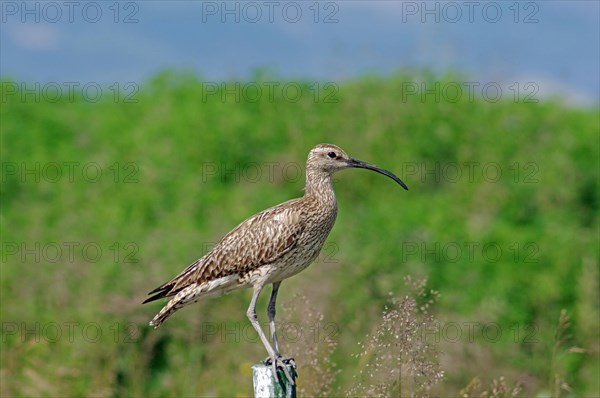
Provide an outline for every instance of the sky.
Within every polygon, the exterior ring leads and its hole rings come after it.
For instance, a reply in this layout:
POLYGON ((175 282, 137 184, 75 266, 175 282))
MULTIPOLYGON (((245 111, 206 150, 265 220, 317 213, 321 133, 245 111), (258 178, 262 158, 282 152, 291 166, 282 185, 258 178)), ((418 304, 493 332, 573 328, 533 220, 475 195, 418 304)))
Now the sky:
POLYGON ((34 82, 97 82, 101 84, 142 82, 163 69, 193 70, 206 81, 219 81, 232 78, 251 79, 256 70, 266 70, 279 77, 337 81, 367 74, 389 74, 402 69, 428 69, 439 73, 458 72, 481 84, 496 83, 505 90, 520 90, 522 95, 561 96, 567 103, 600 104, 600 1, 337 1, 110 1, 0 1, 0 75, 19 81, 34 82))

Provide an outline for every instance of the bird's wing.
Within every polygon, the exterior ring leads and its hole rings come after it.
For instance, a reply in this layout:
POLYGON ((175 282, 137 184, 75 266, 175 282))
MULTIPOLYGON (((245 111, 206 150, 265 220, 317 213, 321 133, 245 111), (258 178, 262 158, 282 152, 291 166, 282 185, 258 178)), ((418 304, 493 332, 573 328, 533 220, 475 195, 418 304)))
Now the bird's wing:
POLYGON ((302 207, 293 205, 296 199, 263 211, 247 219, 227 234, 221 240, 209 253, 190 265, 176 277, 148 294, 157 294, 144 302, 148 302, 164 297, 171 297, 192 283, 198 284, 222 277, 234 274, 243 274, 265 265, 276 261, 294 248, 299 237, 305 229, 306 221, 302 207))

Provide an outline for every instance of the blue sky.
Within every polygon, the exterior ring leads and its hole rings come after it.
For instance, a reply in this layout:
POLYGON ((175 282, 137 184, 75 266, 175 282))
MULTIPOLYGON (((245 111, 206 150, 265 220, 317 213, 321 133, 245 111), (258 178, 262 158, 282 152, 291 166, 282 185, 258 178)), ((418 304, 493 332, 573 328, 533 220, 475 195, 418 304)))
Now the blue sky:
POLYGON ((337 80, 368 73, 387 74, 401 68, 427 68, 441 72, 449 70, 464 72, 477 82, 498 82, 503 85, 535 83, 541 96, 559 94, 569 101, 579 103, 599 103, 600 87, 600 10, 598 1, 345 1, 341 2, 319 1, 226 1, 127 1, 41 2, 1 1, 0 74, 19 80, 46 82, 141 82, 163 68, 194 70, 205 79, 248 78, 258 68, 266 68, 280 77, 337 80))

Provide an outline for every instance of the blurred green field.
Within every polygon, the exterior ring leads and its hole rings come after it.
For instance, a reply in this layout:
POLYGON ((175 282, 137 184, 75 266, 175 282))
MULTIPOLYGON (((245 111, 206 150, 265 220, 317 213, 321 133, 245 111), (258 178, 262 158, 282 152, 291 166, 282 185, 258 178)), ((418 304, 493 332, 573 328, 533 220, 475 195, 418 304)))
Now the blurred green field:
MULTIPOLYGON (((464 96, 456 102, 407 94, 407 82, 457 82, 457 77, 402 73, 386 78, 369 76, 337 84, 293 83, 303 94, 297 100, 278 91, 257 99, 248 91, 239 99, 189 73, 163 72, 143 84, 131 97, 106 95, 95 104, 80 96, 49 102, 13 93, 14 82, 2 81, 1 140, 1 386, 1 397, 64 396, 132 397, 139 396, 248 396, 252 393, 250 365, 267 356, 244 315, 252 292, 243 290, 180 310, 157 331, 146 326, 161 304, 140 305, 146 293, 181 271, 240 221, 269 206, 302 195, 305 157, 312 146, 322 142, 337 144, 353 156, 396 172, 410 188, 407 193, 383 176, 362 170, 346 170, 335 176, 339 216, 321 258, 307 270, 282 284, 278 317, 295 328, 282 336, 284 352, 299 360, 299 386, 306 396, 318 393, 321 383, 331 383, 328 395, 347 396, 355 386, 363 364, 356 356, 362 342, 380 322, 389 298, 409 295, 404 276, 427 277, 429 287, 441 295, 432 308, 438 327, 423 332, 439 352, 439 365, 446 375, 431 391, 432 396, 455 396, 477 377, 484 386, 503 376, 508 385, 523 384, 522 396, 600 396, 599 289, 599 110, 575 108, 550 99, 531 104, 506 97, 496 103, 464 96), (565 341, 557 343, 556 330, 562 308, 571 318, 565 341), (560 379, 571 389, 555 387, 560 379)), ((260 320, 266 321, 266 293, 258 304, 260 320)), ((253 83, 263 87, 271 80, 259 73, 253 83)))

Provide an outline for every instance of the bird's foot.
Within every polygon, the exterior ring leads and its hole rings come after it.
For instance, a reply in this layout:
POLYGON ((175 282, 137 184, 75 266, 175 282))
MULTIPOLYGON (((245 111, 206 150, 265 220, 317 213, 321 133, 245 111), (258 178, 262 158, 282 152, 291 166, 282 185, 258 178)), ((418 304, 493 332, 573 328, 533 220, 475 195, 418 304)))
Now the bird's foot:
POLYGON ((269 357, 265 359, 264 364, 267 366, 271 366, 273 373, 279 382, 279 373, 277 372, 277 368, 281 368, 287 379, 290 384, 293 385, 295 384, 294 378, 293 378, 288 369, 288 365, 292 365, 292 371, 296 376, 297 374, 295 370, 296 366, 295 360, 292 358, 284 358, 280 356, 275 357, 269 357))

